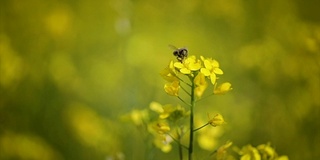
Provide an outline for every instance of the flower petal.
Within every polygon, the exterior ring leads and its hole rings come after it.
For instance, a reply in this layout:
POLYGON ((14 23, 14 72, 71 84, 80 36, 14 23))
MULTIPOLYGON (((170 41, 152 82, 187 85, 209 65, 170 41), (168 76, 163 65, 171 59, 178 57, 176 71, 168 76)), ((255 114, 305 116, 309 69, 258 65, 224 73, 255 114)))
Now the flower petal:
POLYGON ((182 68, 181 70, 180 68, 180 72, 184 74, 190 74, 192 72, 190 70, 186 68, 182 68))
POLYGON ((206 68, 201 68, 200 72, 204 74, 205 76, 209 76, 211 74, 209 70, 206 68))
POLYGON ((214 68, 214 71, 212 71, 216 74, 218 74, 222 75, 223 73, 223 71, 219 68, 214 68))
POLYGON ((154 111, 158 113, 163 113, 164 111, 164 110, 161 104, 156 102, 151 102, 149 108, 154 111))
POLYGON ((184 65, 180 62, 175 62, 173 66, 179 69, 184 68, 184 65))
POLYGON ((211 83, 214 85, 216 82, 217 77, 216 76, 213 72, 210 76, 211 83))
POLYGON ((226 82, 222 84, 218 87, 214 89, 214 94, 221 94, 219 95, 224 94, 230 91, 231 89, 232 91, 231 84, 232 83, 226 82))
POLYGON ((209 69, 207 70, 212 70, 213 67, 210 61, 208 60, 204 60, 204 64, 205 68, 209 69))

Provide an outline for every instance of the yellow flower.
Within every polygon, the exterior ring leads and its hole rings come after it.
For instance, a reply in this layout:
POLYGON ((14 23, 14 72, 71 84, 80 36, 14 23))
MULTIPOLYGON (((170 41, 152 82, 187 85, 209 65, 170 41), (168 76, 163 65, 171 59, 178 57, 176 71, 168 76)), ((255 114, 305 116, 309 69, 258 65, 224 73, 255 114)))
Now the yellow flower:
POLYGON ((197 73, 199 74, 195 77, 194 82, 196 86, 195 90, 194 91, 196 96, 200 98, 203 94, 208 85, 207 84, 204 74, 203 75, 200 71, 200 73, 197 73))
POLYGON ((215 60, 210 58, 205 59, 205 58, 201 56, 201 58, 204 63, 204 68, 202 68, 200 69, 201 73, 202 73, 206 76, 209 76, 212 84, 214 85, 216 82, 217 77, 216 74, 221 75, 223 74, 223 71, 219 68, 219 64, 218 61, 215 60))
POLYGON ((217 159, 219 160, 226 159, 227 155, 227 149, 232 146, 232 142, 231 141, 227 141, 226 144, 225 144, 221 146, 217 149, 217 159))
POLYGON ((254 147, 250 145, 246 145, 248 146, 244 146, 239 153, 241 156, 240 160, 261 160, 261 155, 260 155, 258 150, 254 147))
POLYGON ((136 126, 140 126, 144 124, 144 122, 148 121, 149 119, 149 115, 147 110, 146 109, 142 110, 137 110, 135 109, 130 112, 132 113, 129 113, 121 117, 123 120, 128 121, 132 121, 136 126))
POLYGON ((281 156, 275 159, 278 160, 289 160, 288 156, 284 155, 282 156, 281 156))
POLYGON ((181 72, 179 73, 186 74, 191 74, 192 71, 196 71, 200 69, 201 67, 201 61, 197 59, 196 58, 195 56, 191 56, 186 59, 185 60, 183 63, 179 62, 175 62, 174 64, 174 68, 175 67, 181 72))
POLYGON ((150 102, 150 109, 158 113, 159 114, 159 118, 162 119, 164 119, 170 116, 170 115, 175 109, 176 108, 172 106, 174 105, 166 105, 162 106, 161 104, 156 102, 152 102, 151 104, 150 102))
POLYGON ((270 145, 270 143, 266 144, 262 144, 258 146, 257 145, 257 149, 261 152, 262 156, 266 158, 268 157, 268 159, 274 159, 275 155, 276 157, 276 153, 275 151, 270 145))
POLYGON ((154 131, 159 134, 164 134, 170 131, 170 127, 167 122, 163 120, 159 120, 159 121, 154 122, 150 124, 149 125, 149 130, 151 133, 155 133, 152 131, 154 131))
POLYGON ((208 123, 215 127, 218 126, 219 126, 225 123, 223 116, 221 114, 217 114, 211 119, 208 115, 209 119, 208 123))
MULTIPOLYGON (((217 128, 209 127, 204 127, 197 131, 198 137, 197 135, 197 140, 198 144, 202 149, 210 151, 214 150, 218 148, 219 142, 220 137, 224 134, 224 131, 222 127, 217 128)), ((197 126, 201 126, 206 123, 208 123, 208 120, 204 117, 199 115, 203 115, 200 113, 199 114, 197 117, 203 117, 201 118, 200 118, 195 121, 196 125, 197 126)))
POLYGON ((173 61, 170 61, 169 65, 163 70, 160 73, 160 74, 163 78, 169 82, 178 81, 180 80, 177 78, 176 71, 173 65, 173 61))
POLYGON ((172 96, 178 96, 178 94, 180 87, 180 82, 178 81, 174 81, 172 82, 166 83, 164 87, 165 92, 168 94, 172 96))
POLYGON ((153 142, 157 148, 161 149, 162 152, 167 153, 171 151, 172 149, 171 141, 172 143, 173 141, 173 140, 169 135, 165 134, 166 135, 156 135, 154 140, 153 142))
POLYGON ((151 102, 150 105, 150 109, 158 113, 159 114, 159 118, 162 119, 170 118, 170 120, 177 120, 181 118, 189 115, 189 113, 184 110, 186 109, 180 106, 181 105, 176 106, 170 105, 172 104, 163 105, 163 106, 159 103, 155 102, 151 102))
POLYGON ((167 122, 162 120, 154 122, 153 122, 148 125, 148 131, 154 136, 154 140, 153 142, 157 148, 161 149, 161 151, 166 152, 166 153, 170 151, 171 151, 172 145, 171 147, 171 143, 173 140, 168 134, 170 130, 170 128, 167 122))
POLYGON ((232 91, 231 84, 232 83, 226 82, 222 84, 217 87, 215 87, 213 92, 215 92, 213 93, 219 95, 224 94, 230 91, 231 89, 232 91))

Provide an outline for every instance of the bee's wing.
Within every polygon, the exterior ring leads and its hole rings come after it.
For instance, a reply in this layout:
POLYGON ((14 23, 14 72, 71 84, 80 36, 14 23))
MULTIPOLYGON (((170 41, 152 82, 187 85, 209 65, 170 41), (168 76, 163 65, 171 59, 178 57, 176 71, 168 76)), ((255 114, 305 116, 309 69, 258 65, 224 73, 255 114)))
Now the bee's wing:
POLYGON ((178 48, 170 44, 169 43, 168 47, 174 50, 178 50, 178 48))

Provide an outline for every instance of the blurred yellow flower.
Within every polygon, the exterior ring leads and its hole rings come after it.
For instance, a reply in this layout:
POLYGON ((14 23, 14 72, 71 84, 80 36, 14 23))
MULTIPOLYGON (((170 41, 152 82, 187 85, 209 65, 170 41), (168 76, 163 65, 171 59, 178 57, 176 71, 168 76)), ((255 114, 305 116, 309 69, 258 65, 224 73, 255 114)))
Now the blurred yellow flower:
POLYGON ((165 134, 163 135, 156 135, 154 140, 153 142, 157 148, 161 149, 162 152, 167 153, 171 151, 172 149, 171 141, 172 143, 173 141, 173 140, 169 135, 165 134))
POLYGON ((197 76, 195 77, 194 82, 196 86, 195 90, 194 91, 196 96, 200 98, 203 94, 208 85, 207 84, 204 74, 203 74, 199 72, 197 76))
POLYGON ((157 148, 162 149, 160 150, 166 153, 170 151, 171 151, 172 147, 170 143, 174 140, 167 134, 170 130, 170 128, 167 122, 162 120, 154 122, 153 122, 148 125, 148 131, 154 136, 154 140, 153 142, 157 148))
POLYGON ((270 143, 266 143, 268 144, 262 144, 258 146, 257 147, 257 148, 259 151, 261 155, 262 159, 275 160, 288 160, 290 159, 286 156, 282 156, 278 157, 278 155, 275 150, 276 149, 272 148, 270 143))
POLYGON ((214 85, 216 82, 217 77, 216 74, 221 75, 223 74, 223 71, 219 68, 219 64, 218 61, 215 60, 210 58, 205 59, 202 55, 201 58, 204 63, 204 68, 202 68, 200 69, 201 73, 202 73, 206 76, 209 76, 212 84, 214 85))
POLYGON ((164 119, 170 116, 170 115, 175 109, 175 107, 174 106, 169 104, 167 105, 162 106, 161 104, 156 102, 152 102, 150 105, 150 109, 158 113, 159 114, 159 118, 162 119, 164 119))
POLYGON ((249 145, 242 147, 241 151, 239 153, 241 156, 240 160, 261 160, 261 155, 260 155, 258 150, 254 147, 250 145, 249 145))
MULTIPOLYGON (((219 142, 219 138, 223 135, 224 131, 222 127, 215 128, 211 127, 204 127, 198 130, 197 131, 198 134, 197 139, 198 145, 203 149, 205 150, 212 151, 218 148, 219 142)), ((208 120, 204 117, 200 117, 196 122, 196 126, 201 126, 206 123, 208 123, 208 120)), ((198 117, 203 114, 198 114, 200 115, 196 117, 198 117)))
POLYGON ((288 156, 284 155, 282 156, 281 156, 275 159, 278 160, 289 160, 288 156))
POLYGON ((163 70, 160 73, 160 74, 166 81, 171 82, 175 81, 179 81, 178 77, 177 79, 176 71, 173 65, 173 61, 170 61, 169 65, 163 70))
POLYGON ((191 71, 196 71, 200 69, 201 67, 201 61, 197 59, 196 58, 195 56, 191 56, 186 59, 185 60, 183 63, 179 62, 175 62, 174 64, 174 68, 175 67, 181 72, 179 73, 186 74, 191 74, 191 71))
POLYGON ((189 113, 185 111, 185 108, 184 108, 179 105, 178 106, 174 106, 170 104, 163 105, 163 106, 159 103, 155 102, 151 102, 150 105, 150 109, 158 113, 159 114, 159 118, 162 119, 170 118, 170 120, 177 120, 181 118, 189 115, 189 113))
POLYGON ((268 159, 274 159, 275 155, 276 157, 276 153, 275 151, 270 145, 270 143, 266 144, 262 144, 258 146, 257 147, 257 148, 260 152, 261 153, 263 158, 267 158, 268 156, 268 159))
POLYGON ((145 110, 136 110, 134 109, 131 113, 130 115, 131 119, 132 120, 134 124, 138 126, 144 124, 142 123, 148 119, 148 114, 147 110, 143 109, 145 110))
POLYGON ((126 122, 130 121, 134 123, 134 125, 139 126, 143 125, 144 123, 149 121, 149 114, 147 109, 140 110, 134 109, 129 113, 125 114, 126 115, 121 116, 121 120, 125 121, 126 122))
POLYGON ((163 107, 162 106, 160 103, 156 102, 154 102, 154 101, 150 103, 149 108, 153 111, 157 112, 158 113, 163 113, 164 111, 163 107))
POLYGON ((178 94, 180 87, 180 81, 175 81, 167 83, 166 83, 164 87, 165 92, 170 95, 173 96, 178 96, 178 94))
POLYGON ((227 155, 228 157, 227 150, 228 148, 232 146, 232 142, 231 141, 227 141, 224 145, 220 146, 217 150, 217 160, 222 160, 226 159, 227 155))
POLYGON ((226 93, 230 91, 231 89, 232 91, 231 84, 232 83, 226 82, 224 83, 223 83, 217 87, 215 87, 213 93, 217 95, 225 94, 226 93))
POLYGON ((219 126, 225 123, 223 116, 221 114, 217 114, 212 118, 209 117, 209 119, 208 123, 213 126, 215 126, 213 127, 219 126))
POLYGON ((163 120, 158 120, 160 121, 153 122, 148 125, 148 129, 150 133, 155 134, 155 133, 160 134, 164 134, 170 131, 170 127, 167 122, 163 120))

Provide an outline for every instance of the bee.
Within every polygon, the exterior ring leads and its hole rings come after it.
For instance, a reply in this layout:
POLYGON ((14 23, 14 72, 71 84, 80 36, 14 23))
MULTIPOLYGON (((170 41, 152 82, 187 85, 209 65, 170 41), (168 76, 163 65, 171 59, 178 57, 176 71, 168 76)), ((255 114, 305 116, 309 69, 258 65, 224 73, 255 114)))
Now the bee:
POLYGON ((186 57, 187 59, 188 54, 188 50, 185 48, 178 48, 172 45, 169 45, 170 48, 174 49, 173 54, 177 59, 178 61, 182 63, 183 62, 186 57))

